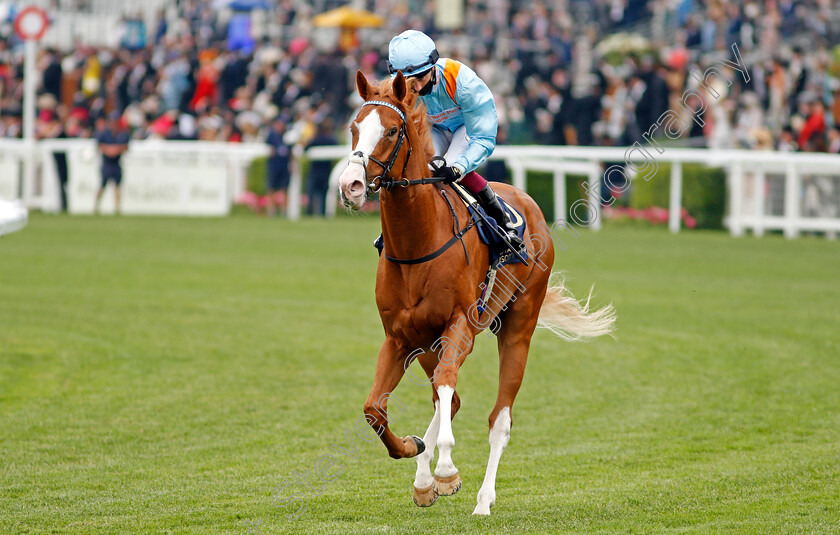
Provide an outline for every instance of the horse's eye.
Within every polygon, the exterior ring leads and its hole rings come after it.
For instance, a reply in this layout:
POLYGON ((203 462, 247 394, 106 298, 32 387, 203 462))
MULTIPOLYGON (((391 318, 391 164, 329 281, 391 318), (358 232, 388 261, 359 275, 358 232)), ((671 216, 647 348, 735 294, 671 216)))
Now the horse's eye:
POLYGON ((392 127, 389 133, 389 136, 393 136, 397 134, 398 129, 396 127, 392 127))

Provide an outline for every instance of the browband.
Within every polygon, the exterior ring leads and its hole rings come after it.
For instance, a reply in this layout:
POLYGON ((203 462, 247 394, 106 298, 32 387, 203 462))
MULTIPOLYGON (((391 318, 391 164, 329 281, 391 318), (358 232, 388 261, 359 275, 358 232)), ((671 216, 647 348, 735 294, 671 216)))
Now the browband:
POLYGON ((404 113, 398 108, 392 104, 384 101, 365 101, 362 106, 373 105, 378 105, 387 107, 397 112, 404 123, 406 122, 406 118, 404 113))

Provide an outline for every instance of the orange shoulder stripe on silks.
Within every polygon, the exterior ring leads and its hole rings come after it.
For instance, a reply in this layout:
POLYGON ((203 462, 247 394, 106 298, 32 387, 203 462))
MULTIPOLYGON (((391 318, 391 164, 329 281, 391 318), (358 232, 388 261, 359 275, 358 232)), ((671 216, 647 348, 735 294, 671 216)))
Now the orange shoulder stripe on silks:
POLYGON ((444 75, 446 83, 447 92, 453 101, 454 103, 457 87, 457 76, 459 72, 461 64, 458 62, 447 58, 444 69, 444 75))

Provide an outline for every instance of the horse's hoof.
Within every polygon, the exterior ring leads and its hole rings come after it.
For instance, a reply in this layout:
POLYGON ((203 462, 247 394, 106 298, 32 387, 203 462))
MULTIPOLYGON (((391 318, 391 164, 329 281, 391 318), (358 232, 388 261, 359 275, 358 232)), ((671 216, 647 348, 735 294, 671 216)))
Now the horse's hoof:
POLYGON ((475 508, 472 514, 475 515, 484 516, 488 516, 492 513, 490 513, 490 508, 488 505, 484 504, 478 504, 475 508))
POLYGON ((425 444, 421 438, 416 436, 407 436, 403 438, 404 445, 405 445, 408 458, 415 457, 420 454, 424 452, 426 448, 425 444))
POLYGON ((435 475, 434 478, 433 488, 435 493, 440 496, 449 496, 453 495, 459 491, 462 485, 460 474, 457 472, 451 476, 442 478, 435 475))
POLYGON ((478 492, 477 500, 477 504, 473 512, 473 515, 480 515, 485 516, 490 515, 490 508, 495 504, 495 492, 493 491, 489 493, 482 489, 478 492))
POLYGON ((424 453, 426 448, 425 444, 421 438, 417 436, 411 436, 417 448, 417 452, 415 456, 424 453))
POLYGON ((437 501, 438 495, 433 491, 433 486, 430 486, 424 489, 419 489, 414 486, 413 499, 415 504, 420 507, 430 507, 437 501))

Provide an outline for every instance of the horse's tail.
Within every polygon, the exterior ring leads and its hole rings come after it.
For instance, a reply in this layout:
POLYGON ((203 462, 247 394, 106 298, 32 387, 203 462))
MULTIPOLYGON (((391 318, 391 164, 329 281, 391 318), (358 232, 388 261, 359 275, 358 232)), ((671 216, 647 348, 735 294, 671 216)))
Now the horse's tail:
POLYGON ((603 335, 610 335, 613 331, 617 313, 612 305, 607 305, 600 309, 590 311, 591 290, 585 302, 578 301, 566 288, 564 278, 561 273, 553 273, 550 280, 544 301, 539 314, 538 327, 551 330, 554 334, 567 341, 578 341, 591 339, 603 335))

